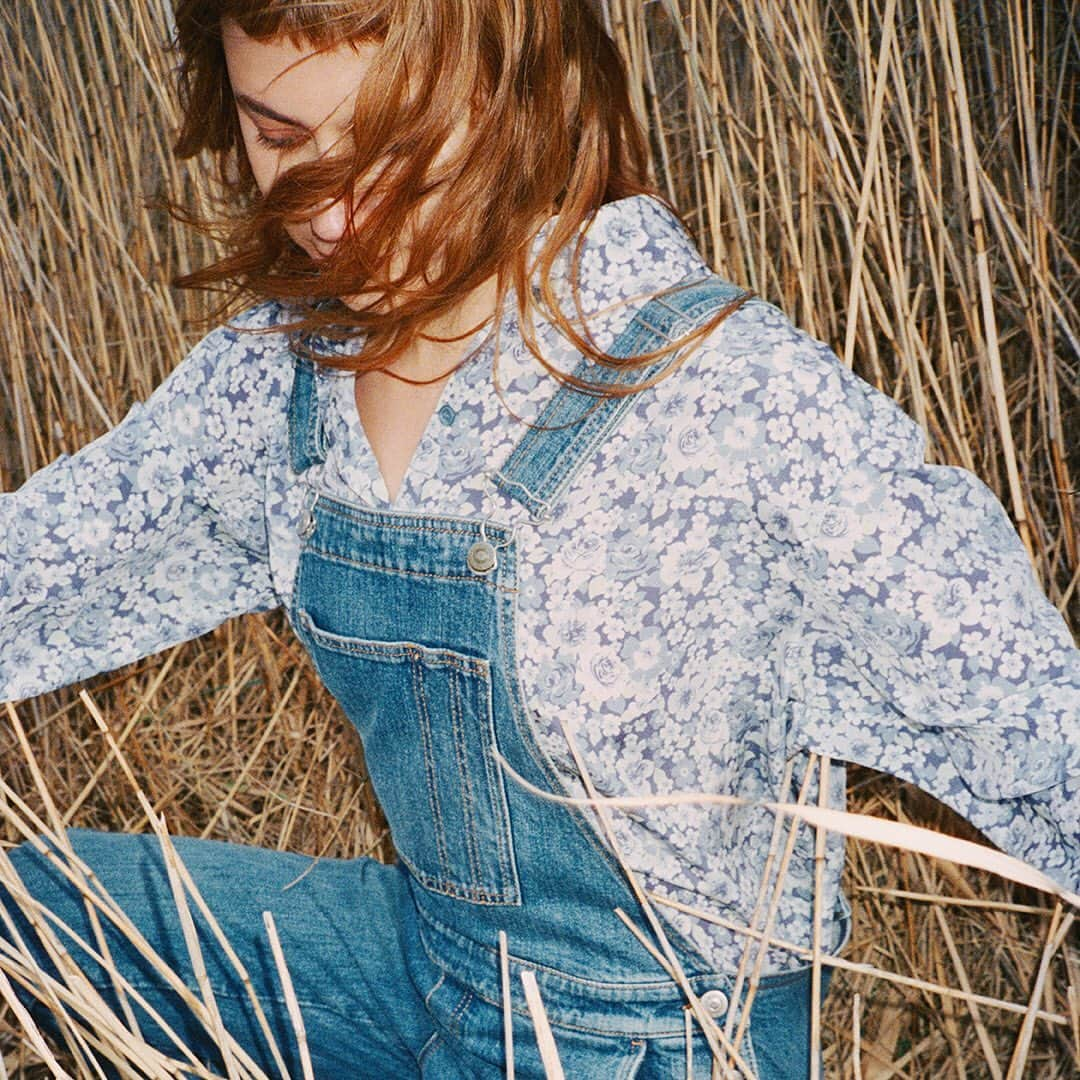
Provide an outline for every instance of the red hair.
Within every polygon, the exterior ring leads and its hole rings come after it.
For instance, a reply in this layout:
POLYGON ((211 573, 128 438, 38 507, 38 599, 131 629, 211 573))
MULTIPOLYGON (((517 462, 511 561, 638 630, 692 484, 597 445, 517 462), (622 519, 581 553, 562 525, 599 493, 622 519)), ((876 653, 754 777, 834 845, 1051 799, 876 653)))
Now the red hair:
MULTIPOLYGON (((209 150, 216 157, 227 256, 178 280, 183 287, 225 288, 229 300, 270 297, 288 302, 299 311, 295 329, 363 339, 356 355, 319 358, 329 365, 359 371, 387 368, 415 342, 426 323, 448 313, 471 291, 496 274, 500 304, 510 283, 515 287, 522 335, 531 351, 550 370, 535 344, 533 308, 556 323, 577 349, 601 363, 610 362, 560 309, 549 280, 554 261, 575 240, 571 277, 577 320, 583 323, 577 288, 578 258, 586 229, 602 204, 640 193, 660 197, 649 180, 647 143, 632 111, 624 64, 588 0, 175 0, 182 122, 175 149, 184 158, 209 150), (318 49, 369 41, 382 45, 357 95, 353 137, 346 151, 290 168, 261 196, 247 162, 225 64, 221 25, 227 18, 257 41, 283 36, 318 49), (348 221, 361 206, 377 205, 359 230, 349 229, 329 259, 317 263, 289 239, 284 224, 311 218, 315 207, 342 199, 348 221), (431 165, 463 115, 472 120, 463 142, 435 176, 431 165), (532 269, 526 262, 539 224, 557 214, 532 269), (402 273, 390 277, 390 257, 406 234, 411 240, 402 273), (418 225, 417 206, 437 188, 438 214, 418 225), (321 302, 364 293, 374 297, 359 310, 321 302), (537 274, 538 296, 534 298, 530 275, 537 274)), ((697 340, 717 324, 725 312, 672 347, 697 340)), ((643 365, 669 349, 630 360, 643 365)))

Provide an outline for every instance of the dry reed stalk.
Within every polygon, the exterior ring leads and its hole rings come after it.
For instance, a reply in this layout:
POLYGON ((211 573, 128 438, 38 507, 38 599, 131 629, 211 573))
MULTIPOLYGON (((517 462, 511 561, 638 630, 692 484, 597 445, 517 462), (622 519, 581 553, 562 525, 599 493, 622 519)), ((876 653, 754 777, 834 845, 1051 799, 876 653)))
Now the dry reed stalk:
POLYGON ((557 1047, 535 975, 532 970, 522 970, 520 974, 527 1006, 535 1029, 537 1042, 546 1080, 565 1080, 565 1075, 559 1056, 557 1047))
MULTIPOLYGON (((289 1076, 248 977, 175 850, 161 820, 154 814, 136 785, 136 792, 162 846, 163 858, 199 993, 196 997, 154 953, 83 866, 66 840, 61 826, 48 827, 25 808, 6 806, 7 822, 19 821, 21 831, 43 851, 55 849, 54 859, 87 900, 101 910, 139 951, 152 961, 163 981, 182 993, 193 1012, 213 1034, 223 1056, 227 1076, 243 1080, 259 1080, 264 1074, 224 1029, 202 958, 202 951, 189 906, 194 902, 241 976, 281 1076, 289 1076), (21 808, 25 819, 17 819, 21 808)), ((47 940, 54 962, 73 984, 70 993, 64 994, 82 1015, 93 1009, 97 1049, 117 1065, 140 1061, 141 1075, 160 1075, 162 1055, 145 1044, 129 1010, 125 1014, 127 1022, 120 1024, 86 981, 57 938, 47 932, 38 915, 54 922, 58 921, 22 891, 6 858, 0 859, 3 881, 42 938, 47 940)), ((126 983, 106 949, 96 950, 58 922, 59 928, 110 973, 121 1002, 130 994, 183 1052, 183 1045, 141 996, 126 983)), ((0 969, 16 960, 32 966, 32 978, 22 980, 24 987, 40 998, 56 987, 55 981, 40 971, 9 921, 8 934, 13 945, 5 944, 0 969)), ((310 1061, 302 1023, 276 934, 270 927, 271 943, 279 968, 306 1075, 310 1073, 310 1061)), ((135 785, 134 773, 112 745, 128 779, 135 785)), ((184 1066, 204 1075, 207 1071, 191 1058, 184 1066)), ((53 1014, 71 1020, 58 1001, 53 1014)), ((37 771, 29 746, 25 747, 33 769, 37 771)), ((93 709, 93 702, 84 694, 84 701, 93 709)), ((78 1034, 78 1024, 70 1027, 78 1034)))
POLYGON ((499 931, 498 940, 500 964, 500 978, 505 1064, 505 1080, 515 1080, 516 1073, 513 1028, 513 1017, 507 934, 503 931, 499 931))
POLYGON ((304 1080, 314 1080, 314 1074, 304 1022, 285 957, 271 912, 265 911, 263 915, 264 925, 269 938, 276 967, 286 1001, 288 1013, 296 1035, 304 1080))
MULTIPOLYGON (((1051 599, 1075 618, 1080 587, 1076 497, 1080 330, 1077 72, 1076 0, 960 2, 956 0, 805 0, 744 5, 722 0, 607 1, 605 8, 630 64, 635 101, 651 132, 660 187, 679 205, 719 272, 750 285, 847 356, 860 372, 903 404, 927 430, 933 460, 973 467, 1011 506, 1051 599)), ((151 391, 194 339, 207 300, 168 289, 170 276, 206 259, 214 242, 172 225, 151 203, 165 193, 209 206, 201 173, 171 157, 170 60, 162 54, 170 4, 39 0, 0 12, 0 319, 0 486, 7 490, 36 467, 98 435, 151 391)), ((22 705, 25 738, 0 731, 4 836, 11 841, 48 831, 46 818, 88 826, 146 830, 163 813, 175 831, 331 855, 391 854, 351 734, 279 616, 251 618, 94 682, 95 715, 69 691, 22 705), (147 802, 136 798, 123 762, 129 761, 147 802)), ((1050 1080, 1080 1068, 1080 973, 1074 932, 1050 954, 1052 914, 1028 886, 851 838, 846 883, 856 905, 853 941, 841 960, 803 951, 837 972, 820 1023, 829 1076, 994 1075, 993 1059, 1050 1080)), ((97 1054, 161 1075, 164 1059, 139 1048, 91 1001, 94 1031, 76 1017, 70 986, 43 982, 84 1066, 97 1054)), ((850 796, 857 811, 971 834, 953 817, 898 783, 855 771, 850 796)), ((752 997, 766 947, 791 948, 772 939, 773 883, 764 879, 740 973, 752 997)), ((20 1017, 8 1031, 0 1073, 29 1076, 51 1052, 20 1017)), ((100 920, 123 920, 79 867, 69 868, 100 920)), ((770 872, 783 881, 783 853, 803 819, 778 820, 770 872)), ((62 969, 75 974, 66 945, 37 912, 62 969)), ((199 907, 192 885, 177 868, 185 895, 199 907)))
MULTIPOLYGON (((773 929, 779 910, 788 869, 794 853, 801 821, 793 816, 788 827, 785 845, 780 861, 771 877, 768 865, 763 876, 762 889, 768 883, 769 901, 761 931, 747 935, 750 941, 758 940, 759 946, 754 955, 754 962, 745 1004, 738 1017, 738 1026, 733 1037, 734 1046, 738 1047, 747 1032, 753 1000, 765 967, 768 949, 773 940, 773 929)), ((797 805, 804 805, 811 792, 816 768, 820 767, 820 759, 813 754, 806 768, 797 797, 797 805)), ((783 831, 785 820, 782 815, 776 814, 773 834, 777 836, 783 831)), ((757 919, 757 909, 751 917, 750 929, 754 929, 757 919)), ((733 1012, 728 1015, 727 1030, 731 1028, 734 1019, 733 1012)), ((790 784, 791 768, 785 771, 785 777, 790 784)), ((743 960, 749 957, 750 949, 745 949, 743 960)), ((744 964, 740 964, 739 973, 743 970, 744 964)), ((757 907, 761 907, 761 896, 757 907)))
MULTIPOLYGON (((616 913, 674 981, 679 984, 695 1017, 700 1024, 714 1058, 714 1071, 717 1065, 726 1070, 729 1058, 744 1074, 750 1072, 736 1049, 719 1029, 693 989, 653 907, 636 874, 626 861, 612 829, 607 800, 597 797, 597 793, 570 729, 564 719, 561 723, 563 734, 587 795, 581 802, 594 810, 599 821, 602 833, 620 866, 648 924, 655 940, 650 943, 626 915, 617 908, 616 913)), ((493 751, 499 763, 507 772, 517 777, 497 752, 493 751)))

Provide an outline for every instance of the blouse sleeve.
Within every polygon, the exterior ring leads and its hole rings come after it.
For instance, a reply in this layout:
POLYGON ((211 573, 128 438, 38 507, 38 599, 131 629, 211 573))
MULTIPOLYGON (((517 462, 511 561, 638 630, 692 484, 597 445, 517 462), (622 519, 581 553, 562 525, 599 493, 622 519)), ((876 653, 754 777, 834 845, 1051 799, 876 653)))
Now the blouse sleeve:
POLYGON ((922 432, 888 399, 851 376, 848 401, 854 416, 851 459, 839 470, 831 495, 791 520, 791 572, 805 602, 801 640, 796 644, 792 744, 904 777, 957 810, 1000 847, 1034 865, 1071 890, 1080 887, 1080 658, 1063 618, 1043 594, 1026 553, 1002 506, 984 484, 964 469, 924 464, 922 432))
MULTIPOLYGON (((136 404, 116 427, 75 454, 57 459, 12 493, 0 494, 0 700, 19 700, 111 669, 206 632, 232 615, 275 606, 268 570, 263 494, 265 466, 267 368, 258 379, 254 369, 271 348, 270 339, 228 327, 213 332, 197 346, 144 404, 136 404)), ((254 322, 267 315, 256 308, 254 322)))

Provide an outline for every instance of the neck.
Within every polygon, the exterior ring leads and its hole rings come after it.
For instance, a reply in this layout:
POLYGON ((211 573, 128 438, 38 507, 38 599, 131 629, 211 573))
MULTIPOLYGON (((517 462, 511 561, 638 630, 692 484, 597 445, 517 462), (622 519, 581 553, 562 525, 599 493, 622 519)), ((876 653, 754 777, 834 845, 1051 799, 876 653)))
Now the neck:
POLYGON ((449 312, 424 326, 421 337, 389 369, 392 373, 408 379, 420 381, 432 380, 443 374, 448 376, 456 364, 464 358, 464 352, 473 333, 494 316, 497 291, 497 277, 493 275, 470 293, 449 312))

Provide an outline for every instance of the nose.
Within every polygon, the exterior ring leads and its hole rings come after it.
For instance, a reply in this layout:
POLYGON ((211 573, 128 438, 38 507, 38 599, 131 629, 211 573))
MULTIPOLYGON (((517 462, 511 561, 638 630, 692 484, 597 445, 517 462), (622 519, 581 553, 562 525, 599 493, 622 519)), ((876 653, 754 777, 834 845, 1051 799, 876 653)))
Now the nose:
POLYGON ((345 234, 346 226, 346 213, 344 200, 339 199, 325 205, 313 215, 309 222, 309 228, 316 246, 320 255, 328 256, 345 234))

